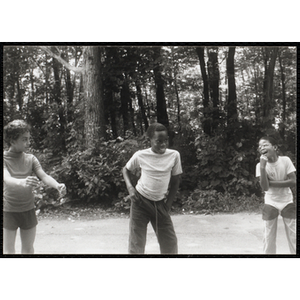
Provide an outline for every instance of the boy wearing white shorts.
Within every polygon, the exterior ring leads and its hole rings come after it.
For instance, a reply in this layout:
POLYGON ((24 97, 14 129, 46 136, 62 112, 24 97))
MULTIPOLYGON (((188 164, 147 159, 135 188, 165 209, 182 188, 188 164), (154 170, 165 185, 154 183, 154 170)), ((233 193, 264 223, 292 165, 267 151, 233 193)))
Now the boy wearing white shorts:
POLYGON ((263 213, 264 227, 263 250, 265 254, 276 254, 276 245, 277 225, 278 215, 281 214, 285 227, 286 234, 291 254, 296 254, 296 210, 292 192, 290 188, 296 186, 296 181, 295 168, 289 157, 285 156, 278 156, 276 151, 278 147, 275 140, 271 137, 262 137, 259 142, 259 151, 261 155, 260 160, 256 167, 256 175, 260 180, 260 184, 264 192, 265 191, 263 213))

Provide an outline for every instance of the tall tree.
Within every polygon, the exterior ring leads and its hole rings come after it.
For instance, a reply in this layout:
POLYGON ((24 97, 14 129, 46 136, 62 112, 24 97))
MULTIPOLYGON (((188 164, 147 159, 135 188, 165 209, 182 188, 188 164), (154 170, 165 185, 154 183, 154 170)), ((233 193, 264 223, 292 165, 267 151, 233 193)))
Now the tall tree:
POLYGON ((181 121, 180 112, 181 108, 179 95, 178 80, 177 78, 178 74, 178 64, 175 58, 175 54, 174 47, 171 47, 171 51, 172 67, 172 75, 174 84, 174 88, 177 102, 177 121, 180 129, 181 127, 181 121))
POLYGON ((220 80, 218 61, 218 47, 210 47, 207 49, 208 55, 208 60, 207 64, 208 66, 209 82, 210 94, 212 101, 213 106, 213 110, 212 117, 213 117, 212 124, 212 130, 214 131, 217 129, 219 122, 219 78, 220 80))
POLYGON ((85 106, 84 132, 85 134, 85 144, 87 148, 93 147, 100 138, 106 138, 106 130, 104 114, 103 88, 102 79, 102 66, 101 62, 102 48, 97 46, 85 46, 83 50, 83 67, 78 67, 71 65, 59 55, 55 54, 48 46, 40 46, 43 50, 56 59, 67 68, 72 71, 77 72, 82 74, 82 82, 85 106))
POLYGON ((123 64, 120 61, 120 57, 119 53, 118 48, 114 47, 104 47, 105 57, 103 69, 103 87, 105 99, 104 98, 105 115, 106 123, 109 128, 109 124, 110 125, 113 137, 116 138, 118 137, 118 129, 117 122, 120 111, 122 116, 122 109, 117 96, 122 88, 120 85, 123 79, 123 75, 122 70, 118 67, 123 64))
POLYGON ((265 72, 264 76, 263 99, 264 100, 263 107, 263 113, 262 117, 263 125, 267 128, 272 128, 272 125, 274 121, 273 106, 274 106, 273 91, 273 81, 275 64, 278 52, 278 47, 264 47, 263 50, 264 56, 264 60, 265 72))
MULTIPOLYGON (((59 143, 57 144, 61 145, 62 149, 65 150, 66 148, 65 138, 66 121, 66 117, 65 115, 63 101, 61 95, 61 77, 62 71, 61 73, 62 66, 58 61, 57 59, 53 57, 52 60, 52 64, 54 76, 54 78, 53 97, 58 106, 58 111, 59 119, 58 121, 60 125, 58 129, 59 134, 58 139, 59 139, 59 143)), ((51 47, 53 52, 55 51, 55 47, 51 47)), ((60 58, 62 54, 62 52, 61 51, 59 54, 60 58)))
POLYGON ((203 123, 203 130, 206 134, 210 135, 211 133, 211 127, 209 117, 209 86, 208 77, 206 71, 204 56, 204 47, 197 47, 196 50, 198 57, 199 57, 200 67, 203 83, 203 112, 204 116, 203 123))
POLYGON ((157 112, 157 122, 158 122, 164 125, 168 128, 169 126, 169 121, 166 106, 166 101, 164 93, 164 81, 162 76, 161 65, 161 59, 162 61, 161 52, 161 47, 153 47, 153 53, 154 67, 153 69, 154 73, 154 77, 156 89, 157 112))
POLYGON ((227 112, 227 124, 230 125, 236 123, 238 118, 237 112, 236 91, 235 77, 234 62, 235 47, 229 47, 228 55, 227 57, 226 64, 227 68, 228 88, 227 112))
POLYGON ((280 50, 279 56, 278 54, 280 69, 280 74, 282 90, 282 123, 280 130, 281 137, 284 141, 285 139, 285 131, 286 113, 286 94, 285 69, 282 60, 282 53, 280 50))
POLYGON ((140 108, 141 116, 141 117, 143 121, 145 126, 145 129, 146 131, 149 126, 149 125, 145 110, 142 94, 141 89, 140 83, 138 79, 135 82, 136 86, 138 102, 140 108))
POLYGON ((130 99, 128 82, 125 78, 122 85, 121 94, 121 112, 123 120, 123 134, 126 135, 126 131, 130 130, 129 129, 129 105, 130 99))
POLYGON ((102 53, 102 48, 97 46, 86 46, 84 50, 84 64, 83 85, 84 89, 85 109, 85 121, 84 125, 86 142, 86 147, 90 147, 94 146, 99 139, 106 137, 106 131, 104 111, 103 90, 101 57, 102 53))

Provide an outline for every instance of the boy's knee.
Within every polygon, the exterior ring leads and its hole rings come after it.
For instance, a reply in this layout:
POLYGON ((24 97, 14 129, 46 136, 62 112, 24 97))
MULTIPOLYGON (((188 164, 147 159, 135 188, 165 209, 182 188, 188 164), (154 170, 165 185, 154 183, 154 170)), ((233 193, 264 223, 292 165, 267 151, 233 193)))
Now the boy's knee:
POLYGON ((296 217, 296 213, 295 204, 293 203, 288 204, 283 210, 282 209, 281 216, 284 218, 291 219, 295 219, 296 217))
POLYGON ((34 254, 34 247, 32 246, 23 246, 22 249, 22 254, 34 254))
POLYGON ((262 219, 266 221, 271 220, 272 220, 278 217, 279 213, 278 209, 277 209, 274 207, 270 205, 266 204, 264 204, 262 211, 262 219))
POLYGON ((15 249, 13 246, 12 248, 8 247, 4 247, 4 254, 15 254, 15 249))

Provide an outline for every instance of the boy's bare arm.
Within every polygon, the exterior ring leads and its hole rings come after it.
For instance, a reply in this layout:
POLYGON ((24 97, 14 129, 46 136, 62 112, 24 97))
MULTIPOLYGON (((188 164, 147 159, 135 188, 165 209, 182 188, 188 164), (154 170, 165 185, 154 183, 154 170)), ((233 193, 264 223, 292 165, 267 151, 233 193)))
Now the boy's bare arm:
POLYGON ((274 187, 280 188, 283 187, 294 187, 296 184, 296 177, 295 172, 293 172, 287 175, 288 179, 283 181, 274 181, 270 180, 269 182, 269 186, 274 187))
POLYGON ((263 191, 268 191, 269 187, 269 181, 267 176, 266 167, 266 163, 267 163, 266 159, 261 156, 260 161, 260 185, 263 191))
POLYGON ((66 192, 66 189, 64 184, 61 184, 57 182, 54 178, 44 172, 44 170, 40 168, 38 171, 36 171, 37 176, 42 180, 44 184, 49 185, 47 186, 57 189, 63 196, 66 192))
POLYGON ((125 166, 122 170, 123 175, 124 179, 128 192, 130 196, 135 196, 136 192, 136 191, 132 184, 130 177, 130 172, 125 166))
POLYGON ((16 178, 12 177, 8 170, 6 169, 4 169, 3 173, 4 177, 3 175, 4 182, 8 185, 13 186, 19 185, 17 186, 22 186, 24 187, 29 186, 33 187, 33 188, 37 186, 39 181, 35 176, 28 176, 27 178, 21 179, 16 178))
POLYGON ((177 175, 175 176, 171 176, 170 182, 169 191, 166 203, 168 209, 170 210, 173 202, 176 196, 176 194, 178 190, 180 183, 181 179, 181 175, 177 175))

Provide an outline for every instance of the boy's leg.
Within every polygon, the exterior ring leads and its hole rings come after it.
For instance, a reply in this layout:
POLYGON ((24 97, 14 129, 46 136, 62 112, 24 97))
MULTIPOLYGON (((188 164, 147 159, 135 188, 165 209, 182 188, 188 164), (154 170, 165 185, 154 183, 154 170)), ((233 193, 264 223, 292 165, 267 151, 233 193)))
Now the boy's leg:
POLYGON ((128 250, 129 254, 144 254, 146 241, 147 227, 148 224, 150 219, 149 216, 145 210, 142 206, 142 202, 141 199, 137 199, 132 201, 130 211, 130 224, 129 241, 129 245, 128 250))
POLYGON ((6 254, 15 254, 15 243, 18 226, 18 222, 17 217, 15 213, 3 211, 3 253, 6 254))
POLYGON ((33 245, 35 240, 36 232, 36 226, 32 228, 25 230, 24 229, 20 229, 20 234, 22 246, 21 254, 34 254, 34 249, 33 245))
POLYGON ((6 254, 15 254, 15 243, 17 230, 10 230, 3 228, 3 253, 6 254))
POLYGON ((34 254, 34 249, 33 245, 35 240, 36 232, 37 219, 34 208, 33 210, 27 211, 22 213, 20 219, 20 233, 22 245, 22 254, 34 254))
POLYGON ((264 231, 263 242, 263 250, 264 254, 276 254, 276 243, 277 227, 277 223, 279 212, 276 208, 270 205, 265 204, 263 208, 264 231))
POLYGON ((285 227, 286 234, 289 246, 290 252, 292 254, 296 254, 296 212, 295 205, 296 204, 293 203, 289 204, 283 209, 281 213, 285 227))
POLYGON ((263 246, 263 250, 264 254, 276 254, 276 243, 277 227, 277 223, 278 217, 272 220, 265 220, 264 223, 264 229, 263 246))
POLYGON ((160 201, 156 203, 154 203, 157 211, 155 218, 151 218, 151 223, 154 229, 154 230, 157 234, 157 236, 160 247, 161 254, 177 254, 178 252, 177 238, 175 232, 174 228, 173 223, 164 203, 164 201, 160 201), (156 228, 156 223, 157 225, 158 228, 156 228))

